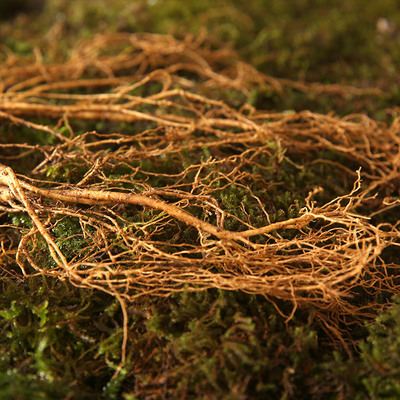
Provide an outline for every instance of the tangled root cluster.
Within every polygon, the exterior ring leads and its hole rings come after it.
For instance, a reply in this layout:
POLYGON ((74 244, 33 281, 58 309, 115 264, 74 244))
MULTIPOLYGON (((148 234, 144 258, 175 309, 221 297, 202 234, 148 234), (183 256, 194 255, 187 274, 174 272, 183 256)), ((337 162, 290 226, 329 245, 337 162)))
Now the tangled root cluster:
POLYGON ((100 35, 77 46, 66 61, 59 64, 47 62, 37 50, 35 60, 22 59, 5 52, 0 70, 0 118, 7 127, 0 141, 0 161, 17 172, 19 164, 31 165, 31 174, 13 176, 8 167, 0 178, 2 267, 10 272, 17 263, 25 276, 38 273, 69 280, 76 286, 101 289, 127 302, 144 295, 167 296, 174 292, 216 288, 262 295, 275 303, 290 301, 295 308, 312 306, 316 315, 337 332, 339 325, 365 317, 382 304, 363 301, 363 296, 398 293, 399 257, 395 256, 399 243, 400 121, 396 118, 389 127, 361 115, 352 115, 342 118, 308 112, 271 112, 254 109, 247 100, 254 89, 282 93, 289 88, 321 95, 351 96, 380 95, 379 90, 295 82, 269 77, 238 60, 230 50, 216 49, 202 39, 177 40, 169 36, 142 34, 100 35))

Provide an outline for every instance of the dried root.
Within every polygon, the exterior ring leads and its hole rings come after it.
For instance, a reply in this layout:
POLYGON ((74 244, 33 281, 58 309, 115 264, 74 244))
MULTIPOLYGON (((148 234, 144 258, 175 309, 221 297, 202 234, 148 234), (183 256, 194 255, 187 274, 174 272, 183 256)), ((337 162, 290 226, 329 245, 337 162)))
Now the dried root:
POLYGON ((339 334, 339 324, 368 316, 375 305, 358 304, 352 300, 359 293, 398 293, 397 265, 382 254, 400 244, 398 224, 375 219, 398 208, 400 145, 397 120, 389 127, 359 115, 342 118, 308 112, 278 113, 256 110, 244 102, 239 108, 207 95, 212 89, 237 91, 246 94, 256 85, 278 91, 287 85, 306 91, 365 94, 362 90, 276 80, 256 72, 226 51, 212 51, 192 40, 178 41, 172 38, 148 35, 97 36, 91 43, 82 43, 66 63, 53 65, 6 63, 0 73, 3 78, 0 106, 0 118, 31 130, 32 135, 51 137, 50 144, 0 143, 3 163, 16 166, 15 160, 34 153, 38 160, 32 169, 32 177, 16 175, 10 167, 0 164, 0 200, 3 216, 27 212, 32 222, 30 227, 5 222, 2 242, 3 260, 14 258, 25 275, 36 272, 69 280, 78 286, 101 289, 118 297, 122 303, 144 295, 166 296, 183 290, 194 291, 216 288, 263 295, 271 301, 290 301, 295 308, 314 305, 316 316, 324 321, 335 334, 339 334), (310 183, 300 205, 292 204, 293 215, 271 221, 283 174, 278 169, 288 167, 305 172, 317 164, 335 170, 328 179, 338 177, 338 184, 355 181, 353 190, 316 202, 321 189, 310 183), (91 126, 100 121, 110 124, 102 133, 93 128, 78 132, 78 125, 83 121, 91 126), (63 183, 31 178, 53 174, 65 178, 63 183), (37 116, 55 122, 56 126, 36 120, 37 116), (193 161, 185 165, 184 151, 193 161), (63 228, 74 223, 71 233, 63 228), (106 48, 114 49, 112 55, 107 54, 106 48))

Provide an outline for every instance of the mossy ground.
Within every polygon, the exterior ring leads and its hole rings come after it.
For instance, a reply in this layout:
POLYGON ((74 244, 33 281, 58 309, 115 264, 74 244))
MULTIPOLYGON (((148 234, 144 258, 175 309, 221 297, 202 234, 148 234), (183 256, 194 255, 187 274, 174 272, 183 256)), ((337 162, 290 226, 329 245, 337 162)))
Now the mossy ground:
MULTIPOLYGON (((13 265, 4 259, 2 265, 0 308, 1 340, 0 397, 6 399, 92 399, 137 399, 164 398, 213 399, 316 398, 395 399, 399 397, 399 326, 400 308, 395 298, 391 312, 379 316, 375 325, 355 328, 359 344, 356 349, 334 351, 325 333, 314 319, 313 309, 299 311, 288 323, 264 297, 235 292, 212 290, 196 293, 186 292, 163 299, 149 297, 129 306, 129 337, 126 363, 118 376, 114 377, 121 355, 123 317, 116 299, 96 291, 76 288, 67 283, 39 276, 20 281, 13 276, 13 265)), ((381 88, 384 94, 355 97, 320 95, 289 89, 282 95, 254 90, 247 100, 258 108, 278 111, 307 109, 321 113, 334 112, 340 115, 360 112, 387 123, 396 115, 388 111, 397 105, 399 78, 395 67, 400 60, 399 43, 400 13, 394 1, 360 2, 356 0, 338 1, 298 1, 289 6, 280 0, 247 2, 233 1, 189 1, 183 6, 179 0, 128 2, 124 0, 69 1, 48 0, 38 15, 21 15, 0 24, 0 41, 19 55, 31 55, 36 45, 42 47, 44 57, 54 61, 66 55, 77 40, 101 31, 155 32, 182 35, 186 33, 200 34, 203 28, 219 42, 230 43, 242 57, 264 72, 278 78, 381 88), (386 18, 395 26, 391 32, 381 32, 376 29, 377 18, 386 18)), ((327 165, 312 164, 302 169, 295 167, 317 158, 337 160, 337 154, 320 154, 316 152, 301 159, 282 158, 260 173, 263 179, 283 182, 271 191, 259 190, 257 194, 270 208, 272 220, 294 217, 310 187, 324 185, 326 201, 349 191, 353 182, 327 165)), ((58 223, 53 232, 73 258, 85 245, 76 221, 67 219, 58 223), (76 237, 63 242, 75 229, 76 237)), ((46 145, 54 138, 50 135, 31 137, 28 130, 1 121, 0 141, 46 145)), ((218 199, 229 212, 242 216, 236 200, 244 194, 239 186, 217 192, 218 199)), ((51 179, 75 183, 86 171, 78 171, 77 168, 48 170, 51 179)), ((205 148, 202 153, 181 152, 182 165, 189 165, 209 156, 212 150, 205 148)), ((169 159, 145 161, 142 167, 146 171, 170 169, 169 159)), ((234 105, 247 99, 235 91, 215 95, 234 105)), ((29 222, 23 215, 15 214, 15 225, 28 229, 29 222)), ((117 127, 98 122, 97 131, 112 131, 117 127)), ((246 212, 258 215, 257 205, 248 200, 246 212)), ((31 165, 13 165, 19 173, 30 172, 31 165)), ((280 308, 290 314, 290 305, 279 303, 280 308)), ((399 265, 398 256, 394 253, 387 256, 399 265)), ((358 300, 363 304, 369 300, 364 292, 358 300)), ((110 171, 110 175, 121 176, 125 171, 110 171)), ((400 216, 394 210, 390 217, 395 221, 400 216)), ((91 127, 81 126, 76 129, 84 131, 91 127)), ((282 155, 281 149, 276 149, 276 156, 282 155)))

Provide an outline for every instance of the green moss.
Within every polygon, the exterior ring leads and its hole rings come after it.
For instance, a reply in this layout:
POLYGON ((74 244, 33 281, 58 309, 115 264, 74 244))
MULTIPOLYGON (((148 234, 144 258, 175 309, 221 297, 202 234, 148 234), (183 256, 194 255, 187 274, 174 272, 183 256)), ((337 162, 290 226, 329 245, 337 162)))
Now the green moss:
MULTIPOLYGON (((0 325, 2 332, 0 343, 1 356, 0 391, 2 398, 9 399, 20 398, 45 399, 50 398, 61 399, 68 395, 72 398, 96 399, 106 394, 105 398, 114 399, 112 392, 116 390, 118 379, 123 380, 124 373, 116 380, 111 379, 119 362, 121 354, 122 329, 121 312, 117 301, 110 296, 88 290, 77 289, 68 284, 50 278, 34 277, 23 283, 15 283, 8 278, 1 277, 0 281, 2 296, 0 300, 0 325)), ((131 319, 140 323, 141 318, 137 316, 131 319)))
POLYGON ((397 399, 400 394, 400 387, 398 377, 400 373, 400 333, 399 317, 400 313, 400 303, 398 297, 393 297, 393 305, 391 309, 377 318, 375 322, 367 327, 365 338, 359 344, 360 356, 347 361, 339 352, 334 352, 331 357, 326 355, 324 361, 313 366, 313 374, 316 380, 315 385, 319 387, 321 393, 329 391, 333 393, 358 400, 367 399, 397 399))
MULTIPOLYGON (((0 353, 0 398, 124 398, 128 400, 147 398, 155 391, 166 393, 166 397, 223 399, 244 398, 333 398, 382 398, 395 399, 399 397, 399 306, 396 299, 392 310, 367 329, 358 330, 357 337, 364 340, 351 360, 343 351, 333 352, 311 309, 296 313, 295 318, 287 324, 266 298, 213 290, 195 293, 176 294, 167 299, 147 298, 130 307, 128 361, 118 378, 112 379, 121 357, 122 319, 118 301, 97 292, 76 289, 65 283, 35 276, 22 282, 1 276, 2 295, 0 299, 0 353), (149 309, 151 317, 147 320, 142 317, 149 309)), ((258 109, 282 111, 307 109, 323 113, 334 110, 338 115, 362 112, 380 120, 391 122, 385 109, 397 106, 399 92, 396 66, 400 60, 398 36, 379 33, 376 28, 377 17, 385 17, 399 28, 400 16, 395 2, 388 0, 378 2, 303 0, 288 5, 280 0, 244 2, 236 1, 194 1, 183 4, 177 0, 128 2, 99 0, 89 2, 49 0, 40 17, 22 17, 0 24, 0 38, 17 56, 32 56, 32 49, 37 45, 42 49, 45 62, 61 62, 79 38, 101 31, 196 33, 204 27, 215 37, 209 47, 233 45, 244 59, 264 72, 277 77, 319 82, 352 84, 360 87, 379 86, 385 95, 348 96, 312 93, 287 88, 280 93, 272 89, 252 88, 249 96, 240 90, 207 88, 203 93, 237 108, 248 101, 258 109), (62 34, 52 42, 52 36, 60 27, 62 34)), ((311 151, 301 156, 272 141, 266 143, 271 155, 257 158, 258 165, 241 164, 241 171, 258 176, 250 191, 260 199, 272 222, 297 216, 309 191, 321 185, 325 189, 316 198, 321 204, 352 189, 353 179, 329 164, 313 164, 314 159, 337 161, 353 170, 359 168, 335 151, 311 151)), ((201 149, 132 160, 131 167, 140 169, 134 181, 119 186, 139 192, 144 188, 139 184, 142 180, 154 187, 166 187, 173 179, 156 177, 152 173, 175 174, 187 167, 220 156, 215 149, 205 146, 201 149)), ((215 165, 203 168, 200 179, 215 179, 213 194, 225 210, 255 226, 265 225, 266 219, 258 203, 246 188, 246 181, 229 184, 215 165)), ((72 218, 55 219, 52 234, 68 260, 83 254, 88 244, 78 220, 72 218)), ((58 144, 54 136, 2 121, 0 143, 5 144, 14 142, 45 146, 58 144)), ((101 121, 70 121, 76 134, 94 130, 103 133, 121 132, 133 135, 156 126, 145 121, 132 124, 101 121)), ((63 164, 47 166, 47 180, 77 183, 89 169, 80 157, 63 164)), ((175 251, 174 242, 184 238, 189 243, 197 241, 197 231, 178 223, 171 223, 159 239, 171 239, 166 251, 175 251)), ((37 150, 21 160, 9 158, 12 154, 2 147, 1 157, 18 172, 28 174, 44 157, 37 150)), ((128 231, 136 225, 160 218, 163 214, 131 208, 126 210, 120 225, 128 231)), ((25 213, 2 216, 22 230, 33 226, 25 213)), ((45 242, 39 239, 35 255, 37 261, 51 268, 45 242)), ((374 217, 374 223, 398 222, 398 211, 394 209, 374 217)), ((119 178, 132 172, 126 165, 104 170, 108 178, 119 178)), ((137 89, 133 94, 146 96, 161 91, 156 82, 137 89)), ((385 250, 381 256, 395 265, 399 264, 398 250, 394 246, 385 250)), ((221 149, 224 155, 239 155, 245 148, 239 145, 221 149)), ((385 294, 375 297, 363 293, 363 303, 388 301, 385 294)), ((169 110, 146 105, 137 110, 161 114, 169 110)), ((190 207, 189 212, 214 223, 214 215, 202 215, 198 208, 190 207)), ((244 227, 231 218, 224 226, 233 231, 244 227)), ((198 75, 182 73, 185 78, 198 84, 198 75)), ((193 173, 186 176, 182 189, 193 181, 193 173)), ((115 250, 126 250, 115 237, 115 250)), ((388 272, 397 280, 398 270, 389 268, 388 272)), ((3 269, 11 272, 17 267, 8 263, 3 269)), ((37 123, 52 124, 57 122, 37 119, 37 123)), ((100 150, 106 153, 116 149, 111 146, 100 150)), ((104 48, 104 55, 111 54, 114 49, 104 48)), ((68 136, 65 126, 58 131, 68 136)), ((97 74, 88 70, 87 75, 93 77, 97 74)), ((283 232, 285 239, 294 233, 283 232)), ((133 73, 121 70, 116 74, 133 73)))
POLYGON ((11 220, 13 225, 18 227, 22 227, 31 228, 33 225, 32 221, 28 214, 27 213, 19 212, 18 213, 14 213, 9 216, 11 216, 11 220))
POLYGON ((168 374, 171 387, 177 384, 176 396, 185 392, 189 398, 197 398, 228 399, 248 397, 260 399, 270 395, 280 399, 290 395, 291 385, 296 392, 297 398, 303 398, 301 394, 306 385, 298 380, 302 368, 309 363, 318 343, 316 332, 310 329, 309 325, 297 326, 291 323, 286 327, 274 308, 259 297, 238 293, 211 290, 200 293, 174 296, 168 304, 158 305, 155 313, 147 325, 157 336, 166 340, 171 356, 176 360, 168 374), (292 371, 287 375, 288 370, 292 371))
MULTIPOLYGON (((88 253, 92 244, 89 240, 85 238, 82 228, 78 219, 73 217, 66 217, 56 222, 52 230, 56 240, 56 243, 67 259, 78 258, 83 256, 88 253)), ((90 226, 86 227, 87 233, 93 233, 95 229, 90 226)))
POLYGON ((390 311, 378 317, 375 323, 368 327, 369 335, 367 339, 360 346, 362 353, 361 352, 362 367, 360 376, 361 381, 370 397, 371 398, 383 398, 394 399, 400 396, 400 383, 398 379, 400 372, 400 299, 397 297, 393 299, 393 305, 390 311))
POLYGON ((7 370, 7 362, 0 362, 1 370, 7 372, 0 372, 0 395, 2 399, 7 400, 24 399, 41 400, 45 400, 50 398, 55 400, 64 399, 68 392, 68 386, 59 386, 59 382, 49 382, 45 379, 38 378, 38 376, 34 374, 25 374, 23 375, 16 370, 7 370))

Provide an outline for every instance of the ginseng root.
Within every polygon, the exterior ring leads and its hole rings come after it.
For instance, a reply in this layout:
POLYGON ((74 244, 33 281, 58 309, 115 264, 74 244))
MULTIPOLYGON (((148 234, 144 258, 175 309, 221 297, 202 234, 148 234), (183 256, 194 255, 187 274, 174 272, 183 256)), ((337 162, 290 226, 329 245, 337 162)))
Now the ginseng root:
POLYGON ((312 213, 305 213, 299 217, 275 223, 259 228, 250 229, 239 232, 232 232, 213 225, 194 216, 188 212, 176 206, 161 200, 155 199, 146 195, 118 192, 79 189, 47 189, 39 188, 17 178, 15 174, 11 168, 0 164, 0 202, 8 202, 14 200, 19 200, 28 208, 28 197, 25 191, 42 197, 67 202, 91 205, 114 204, 132 204, 140 206, 147 207, 166 212, 170 216, 195 228, 213 235, 218 238, 233 241, 239 241, 247 244, 252 245, 246 238, 258 235, 265 234, 278 229, 300 229, 319 216, 312 213))

